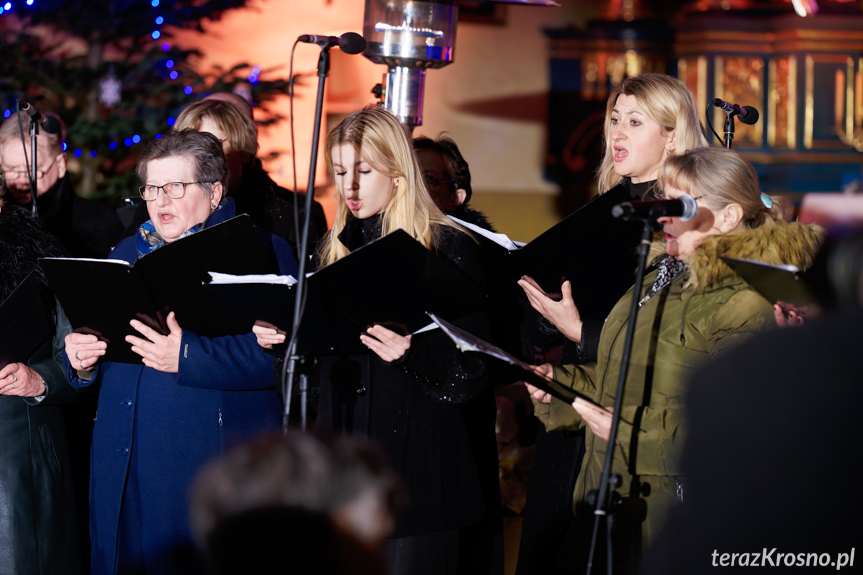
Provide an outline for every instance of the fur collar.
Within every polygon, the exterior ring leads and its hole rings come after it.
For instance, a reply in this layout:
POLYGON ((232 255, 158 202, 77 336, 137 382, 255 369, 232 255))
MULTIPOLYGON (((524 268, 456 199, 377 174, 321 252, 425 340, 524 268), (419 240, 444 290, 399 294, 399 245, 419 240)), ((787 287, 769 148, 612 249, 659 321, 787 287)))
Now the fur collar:
MULTIPOLYGON (((824 230, 820 226, 795 223, 770 221, 757 228, 741 230, 730 234, 709 237, 697 248, 689 263, 690 274, 685 284, 694 286, 698 292, 702 292, 728 278, 737 275, 720 258, 721 256, 756 260, 771 264, 792 264, 803 270, 810 267, 823 238, 824 230)), ((666 255, 664 240, 652 242, 649 258, 649 263, 654 263, 666 255)))

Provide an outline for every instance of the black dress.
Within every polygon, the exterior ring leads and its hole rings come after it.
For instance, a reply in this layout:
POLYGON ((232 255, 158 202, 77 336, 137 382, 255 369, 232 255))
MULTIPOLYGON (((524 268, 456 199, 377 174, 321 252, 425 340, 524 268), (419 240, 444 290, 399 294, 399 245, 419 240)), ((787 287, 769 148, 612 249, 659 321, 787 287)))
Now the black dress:
MULTIPOLYGON (((583 430, 570 432, 556 431, 548 432, 540 425, 537 432, 535 451, 530 473, 530 482, 524 512, 516 575, 561 574, 568 572, 557 567, 558 554, 574 519, 572 501, 574 487, 585 451, 583 430)), ((524 335, 532 344, 545 349, 563 345, 562 363, 567 364, 584 364, 596 361, 599 341, 605 317, 583 318, 582 341, 579 345, 567 339, 551 324, 531 308, 526 315, 524 335)), ((590 281, 605 281, 615 285, 623 285, 621 294, 632 285, 642 225, 635 223, 617 222, 621 227, 616 253, 622 258, 630 258, 632 262, 632 277, 627 277, 625 271, 611 274, 597 270, 593 273, 586 273, 590 281)), ((645 199, 653 196, 654 181, 632 184, 628 179, 605 193, 619 197, 619 202, 645 199)))
MULTIPOLYGON (((460 353, 439 329, 414 336, 408 354, 390 364, 371 353, 324 357, 319 362, 319 411, 315 429, 331 430, 364 437, 380 446, 402 478, 409 500, 397 514, 396 529, 387 545, 390 573, 448 573, 454 568, 463 573, 487 573, 492 559, 491 543, 476 527, 488 516, 500 513, 495 428, 496 406, 485 363, 473 356, 460 353)), ((482 282, 477 245, 470 236, 452 228, 444 228, 437 253, 477 281, 482 282)), ((365 220, 351 219, 338 238, 352 251, 381 236, 379 215, 365 220)), ((479 309, 453 323, 481 337, 488 337, 488 314, 479 309)))

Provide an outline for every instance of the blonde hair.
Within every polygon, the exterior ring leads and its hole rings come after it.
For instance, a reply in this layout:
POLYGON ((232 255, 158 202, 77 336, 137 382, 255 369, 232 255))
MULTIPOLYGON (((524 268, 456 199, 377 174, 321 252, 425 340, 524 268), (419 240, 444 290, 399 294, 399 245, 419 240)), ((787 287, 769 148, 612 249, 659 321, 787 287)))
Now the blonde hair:
MULTIPOLYGON (((17 115, 12 115, 4 121, 0 127, 0 148, 6 145, 21 145, 19 123, 18 125, 19 117, 22 123, 25 135, 27 139, 26 149, 29 153, 30 147, 28 132, 30 118, 26 112, 22 111, 17 115)), ((47 144, 49 149, 56 154, 63 152, 62 147, 66 134, 66 129, 65 124, 57 114, 46 110, 40 110, 44 115, 52 117, 56 119, 61 127, 59 133, 50 133, 40 128, 38 138, 47 144)))
POLYGON ((658 183, 661 189, 675 188, 696 197, 700 197, 711 210, 718 211, 731 204, 739 204, 743 210, 743 223, 750 228, 756 228, 770 221, 790 221, 793 211, 790 201, 783 197, 770 197, 772 207, 768 208, 763 202, 755 169, 742 155, 728 148, 697 148, 682 155, 671 157, 664 162, 658 177, 658 183))
POLYGON ((242 161, 248 161, 256 155, 258 150, 257 129, 253 121, 234 104, 226 100, 210 99, 204 99, 188 106, 178 115, 173 130, 178 131, 189 128, 200 131, 200 127, 205 118, 211 118, 226 135, 233 149, 246 156, 242 161))
MULTIPOLYGON (((359 156, 376 171, 394 180, 394 192, 382 211, 382 236, 401 228, 429 249, 435 250, 439 242, 440 226, 459 228, 438 209, 426 187, 422 172, 406 128, 393 113, 382 107, 372 106, 353 112, 328 134, 325 144, 326 161, 330 177, 334 178, 332 151, 336 146, 350 144, 359 156)), ((323 265, 327 265, 347 255, 350 251, 338 239, 351 214, 342 195, 338 194, 337 211, 333 226, 320 247, 320 259, 323 265)))
POLYGON ((634 96, 640 108, 647 117, 661 126, 665 133, 675 131, 675 155, 680 155, 690 150, 708 146, 699 118, 694 97, 686 85, 681 81, 669 75, 658 73, 647 73, 627 78, 613 89, 608 99, 603 132, 605 140, 603 159, 597 172, 598 193, 604 193, 620 183, 624 178, 614 171, 613 153, 611 149, 612 143, 609 137, 612 112, 620 95, 634 96))

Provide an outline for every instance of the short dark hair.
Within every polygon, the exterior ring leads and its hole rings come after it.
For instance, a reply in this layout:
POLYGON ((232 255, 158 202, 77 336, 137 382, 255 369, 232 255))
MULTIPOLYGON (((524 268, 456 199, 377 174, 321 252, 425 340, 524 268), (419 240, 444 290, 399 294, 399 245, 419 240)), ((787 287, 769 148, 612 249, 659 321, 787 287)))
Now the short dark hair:
POLYGON ((192 490, 191 513, 192 528, 198 540, 206 545, 217 526, 230 517, 256 510, 280 508, 317 514, 332 515, 370 490, 379 498, 388 512, 393 513, 402 498, 402 488, 398 477, 378 449, 341 436, 320 436, 295 433, 260 438, 252 444, 238 446, 219 460, 210 464, 198 477, 192 490))
POLYGON ((446 163, 450 178, 456 183, 456 189, 464 189, 466 193, 465 203, 469 202, 472 195, 470 170, 468 164, 462 155, 456 143, 450 137, 439 135, 436 140, 425 136, 419 136, 413 139, 413 143, 415 150, 426 150, 435 152, 443 156, 446 163))
POLYGON ((139 156, 136 171, 142 184, 146 184, 148 162, 172 157, 186 157, 192 159, 195 165, 194 172, 195 181, 212 184, 206 188, 208 194, 212 193, 212 185, 217 182, 226 183, 228 173, 227 162, 218 138, 208 132, 201 132, 191 129, 186 129, 169 133, 150 142, 139 156))

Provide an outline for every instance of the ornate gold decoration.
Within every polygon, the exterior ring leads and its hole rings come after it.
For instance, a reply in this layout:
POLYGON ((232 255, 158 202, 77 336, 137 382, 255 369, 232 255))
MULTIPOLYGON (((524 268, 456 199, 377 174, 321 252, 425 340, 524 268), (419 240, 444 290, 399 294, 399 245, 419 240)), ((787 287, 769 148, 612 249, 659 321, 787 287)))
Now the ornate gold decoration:
MULTIPOLYGON (((863 153, 863 111, 863 93, 863 71, 858 70, 855 78, 853 58, 847 58, 846 71, 836 70, 835 116, 836 132, 841 142, 863 153), (843 129, 843 119, 845 124, 843 129)), ((863 67, 863 59, 861 59, 861 67, 863 67)))
MULTIPOLYGON (((764 79, 764 62, 761 58, 740 56, 716 56, 714 60, 714 90, 719 98, 731 102, 749 102, 758 103, 763 101, 764 79)), ((750 126, 738 121, 735 125, 734 147, 761 147, 763 140, 763 121, 750 126)), ((717 132, 722 135, 726 115, 723 111, 717 108, 714 115, 713 124, 717 132)))
POLYGON ((767 142, 770 147, 795 149, 796 145, 797 85, 796 79, 797 69, 797 61, 794 55, 771 59, 769 63, 770 90, 768 101, 768 113, 767 142))
POLYGON ((707 106, 707 58, 704 56, 686 57, 678 60, 678 78, 682 80, 693 93, 695 97, 697 107, 702 124, 706 126, 706 119, 705 115, 707 106))

